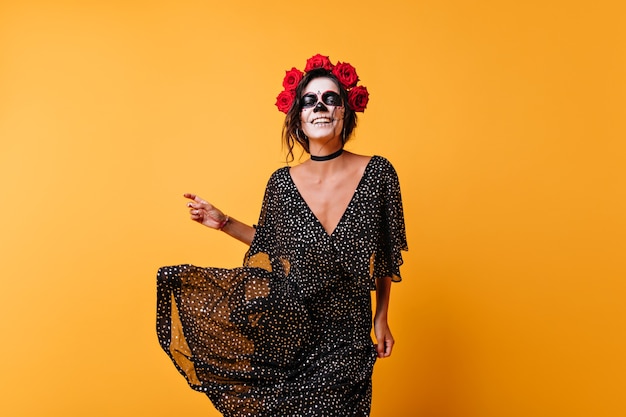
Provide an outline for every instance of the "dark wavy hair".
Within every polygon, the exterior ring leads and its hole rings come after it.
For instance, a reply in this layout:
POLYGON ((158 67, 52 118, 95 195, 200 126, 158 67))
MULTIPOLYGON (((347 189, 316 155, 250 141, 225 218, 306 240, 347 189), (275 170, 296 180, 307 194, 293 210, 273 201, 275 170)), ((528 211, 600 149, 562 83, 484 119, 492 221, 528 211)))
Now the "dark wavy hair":
POLYGON ((313 79, 326 77, 332 80, 338 87, 344 106, 343 130, 341 135, 342 141, 342 147, 350 139, 353 131, 357 124, 357 115, 348 105, 348 94, 335 75, 331 72, 323 68, 316 68, 306 73, 296 88, 296 96, 291 107, 286 115, 282 131, 283 145, 287 148, 286 163, 292 162, 295 158, 293 153, 296 142, 309 154, 309 142, 301 127, 301 99, 304 89, 313 79))

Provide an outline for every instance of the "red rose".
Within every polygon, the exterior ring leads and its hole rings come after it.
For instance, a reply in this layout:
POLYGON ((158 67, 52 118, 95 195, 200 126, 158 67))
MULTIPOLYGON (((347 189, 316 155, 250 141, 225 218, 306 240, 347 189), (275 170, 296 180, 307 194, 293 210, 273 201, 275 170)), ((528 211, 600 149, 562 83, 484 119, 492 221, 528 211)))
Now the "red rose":
POLYGON ((362 86, 358 86, 351 89, 348 93, 348 104, 351 109, 356 112, 363 112, 368 104, 369 98, 369 94, 366 87, 362 86))
POLYGON ((338 62, 336 66, 333 68, 332 72, 337 78, 341 84, 345 89, 349 89, 355 87, 359 80, 354 67, 348 63, 344 63, 338 62))
POLYGON ((323 68, 329 71, 333 69, 333 65, 330 61, 328 56, 324 56, 317 54, 307 60, 306 66, 305 68, 305 72, 308 72, 313 69, 318 68, 323 68))
POLYGON ((286 90, 290 91, 294 91, 303 77, 303 73, 299 70, 294 67, 291 70, 287 71, 285 77, 283 81, 283 86, 286 90))
POLYGON ((291 90, 292 91, 283 90, 278 96, 275 104, 280 111, 286 114, 290 109, 295 98, 295 91, 291 90))

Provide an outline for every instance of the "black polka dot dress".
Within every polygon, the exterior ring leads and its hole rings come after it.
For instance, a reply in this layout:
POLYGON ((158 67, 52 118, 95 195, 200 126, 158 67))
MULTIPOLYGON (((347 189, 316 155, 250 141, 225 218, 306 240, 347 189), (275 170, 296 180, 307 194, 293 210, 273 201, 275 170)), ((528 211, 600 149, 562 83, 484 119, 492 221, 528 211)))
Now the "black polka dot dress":
POLYGON ((231 269, 211 268, 183 265, 160 268, 158 275, 157 331, 160 344, 192 388, 206 393, 217 409, 226 417, 369 416, 371 400, 371 378, 376 352, 371 338, 372 310, 370 294, 377 278, 388 277, 400 282, 401 251, 407 249, 400 188, 395 170, 384 157, 374 156, 370 160, 350 203, 334 231, 329 235, 299 193, 286 167, 277 170, 269 180, 254 238, 242 267, 231 269))

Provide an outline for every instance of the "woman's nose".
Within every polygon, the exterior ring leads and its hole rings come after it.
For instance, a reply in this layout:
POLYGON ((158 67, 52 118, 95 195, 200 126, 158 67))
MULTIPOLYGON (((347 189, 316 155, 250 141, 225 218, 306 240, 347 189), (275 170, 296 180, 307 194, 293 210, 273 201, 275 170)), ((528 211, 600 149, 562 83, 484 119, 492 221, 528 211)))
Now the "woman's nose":
POLYGON ((326 106, 324 105, 322 101, 318 101, 318 102, 314 108, 314 112, 322 111, 326 111, 328 110, 326 106))

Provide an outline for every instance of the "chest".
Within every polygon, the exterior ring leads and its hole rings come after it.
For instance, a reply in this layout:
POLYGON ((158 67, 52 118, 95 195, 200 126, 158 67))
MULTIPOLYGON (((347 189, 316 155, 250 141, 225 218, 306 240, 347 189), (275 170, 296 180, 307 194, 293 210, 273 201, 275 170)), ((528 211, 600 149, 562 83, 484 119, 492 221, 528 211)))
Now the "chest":
POLYGON ((331 234, 340 221, 354 197, 360 178, 355 176, 345 176, 343 177, 328 178, 323 180, 314 180, 304 181, 297 186, 297 190, 307 207, 322 225, 328 234, 331 234))

